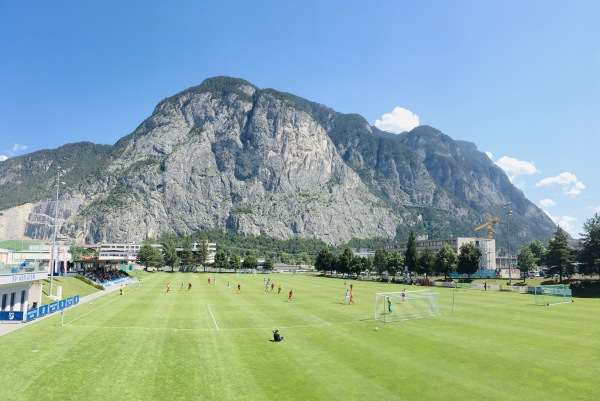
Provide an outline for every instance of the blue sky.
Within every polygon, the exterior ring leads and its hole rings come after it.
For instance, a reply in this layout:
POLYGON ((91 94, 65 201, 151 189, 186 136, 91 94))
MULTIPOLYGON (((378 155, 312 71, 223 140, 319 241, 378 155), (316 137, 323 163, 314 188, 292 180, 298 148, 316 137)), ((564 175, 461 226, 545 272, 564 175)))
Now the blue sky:
POLYGON ((213 76, 224 75, 246 79, 259 87, 289 92, 326 105, 340 112, 361 114, 372 124, 395 132, 421 124, 431 125, 455 139, 472 141, 506 171, 513 183, 573 236, 578 237, 584 222, 600 210, 600 186, 598 160, 600 153, 600 4, 597 0, 443 1, 217 1, 61 1, 0 1, 0 159, 80 141, 112 144, 135 129, 161 100, 213 76))

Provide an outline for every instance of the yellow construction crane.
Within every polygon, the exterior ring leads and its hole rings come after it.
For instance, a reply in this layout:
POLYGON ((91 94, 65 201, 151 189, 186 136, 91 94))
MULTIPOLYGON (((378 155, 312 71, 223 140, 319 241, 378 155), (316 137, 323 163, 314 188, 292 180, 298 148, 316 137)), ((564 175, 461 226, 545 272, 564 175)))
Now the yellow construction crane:
POLYGON ((494 218, 493 219, 491 215, 488 215, 488 219, 487 222, 475 228, 476 231, 487 227, 487 235, 488 239, 492 239, 492 233, 493 235, 492 226, 497 223, 501 221, 500 220, 499 218, 494 218))

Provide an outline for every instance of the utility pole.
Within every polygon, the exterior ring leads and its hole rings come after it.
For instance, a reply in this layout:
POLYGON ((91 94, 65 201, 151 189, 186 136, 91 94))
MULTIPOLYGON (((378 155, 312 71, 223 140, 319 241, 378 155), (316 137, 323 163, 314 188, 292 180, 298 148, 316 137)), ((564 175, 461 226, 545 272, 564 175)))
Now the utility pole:
POLYGON ((61 170, 59 166, 58 169, 56 183, 56 200, 55 204, 54 225, 52 244, 51 255, 51 270, 49 292, 49 297, 52 297, 53 289, 53 279, 55 266, 57 258, 56 257, 56 247, 57 225, 58 216, 59 200, 59 189, 61 170))
MULTIPOLYGON (((509 285, 512 285, 512 264, 510 248, 510 217, 513 211, 509 210, 507 212, 507 246, 509 277, 509 285)), ((507 208, 510 207, 511 203, 510 202, 502 206, 507 208)))

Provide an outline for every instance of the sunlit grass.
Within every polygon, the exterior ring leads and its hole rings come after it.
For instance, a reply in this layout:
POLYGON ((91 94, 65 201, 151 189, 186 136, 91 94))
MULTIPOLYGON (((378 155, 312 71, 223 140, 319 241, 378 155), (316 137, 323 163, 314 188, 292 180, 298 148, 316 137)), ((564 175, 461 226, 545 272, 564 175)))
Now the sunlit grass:
POLYGON ((595 384, 600 367, 600 300, 576 299, 575 303, 548 307, 535 307, 532 295, 472 290, 434 289, 439 292, 442 316, 381 325, 373 320, 374 292, 401 291, 402 285, 354 281, 355 305, 342 304, 345 290, 343 280, 272 273, 275 289, 264 294, 263 276, 217 274, 217 284, 207 285, 208 274, 156 273, 144 275, 139 291, 132 284, 121 297, 117 292, 66 310, 63 327, 59 313, 0 338, 0 354, 11 372, 0 379, 0 399, 7 400, 336 400, 568 400, 600 399, 600 391, 595 384), (272 342, 272 331, 278 328, 286 339, 281 343, 272 342), (293 302, 288 302, 288 290, 294 289, 293 302), (277 285, 282 283, 283 291, 277 295, 277 285), (166 292, 167 281, 171 284, 171 293, 166 292), (242 292, 235 291, 239 281, 242 292))

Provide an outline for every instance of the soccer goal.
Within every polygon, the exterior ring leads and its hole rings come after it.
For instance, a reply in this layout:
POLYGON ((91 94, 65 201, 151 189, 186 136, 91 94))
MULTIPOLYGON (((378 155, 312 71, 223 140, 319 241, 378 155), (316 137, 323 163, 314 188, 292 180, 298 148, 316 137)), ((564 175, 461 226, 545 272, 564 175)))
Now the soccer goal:
POLYGON ((559 284, 557 285, 544 285, 535 287, 535 304, 547 306, 556 304, 567 303, 572 303, 572 293, 568 286, 564 284, 559 284))
POLYGON ((384 323, 391 322, 429 317, 439 315, 439 298, 437 293, 429 289, 425 290, 405 291, 403 296, 403 292, 379 293, 375 293, 374 319, 384 323))

